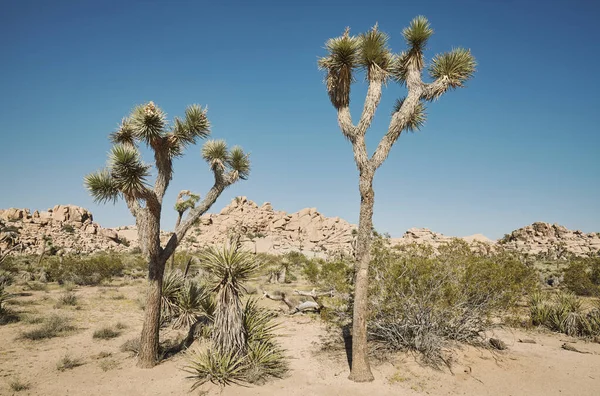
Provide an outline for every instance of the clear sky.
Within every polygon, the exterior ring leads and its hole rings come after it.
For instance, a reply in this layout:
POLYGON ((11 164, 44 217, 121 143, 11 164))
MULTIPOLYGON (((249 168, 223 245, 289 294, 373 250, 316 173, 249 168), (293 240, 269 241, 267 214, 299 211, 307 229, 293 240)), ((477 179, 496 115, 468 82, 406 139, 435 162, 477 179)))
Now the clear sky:
MULTIPOLYGON (((391 36, 390 45, 396 53, 404 49, 401 31, 415 15, 426 15, 435 31, 426 56, 458 46, 471 48, 479 64, 475 78, 463 89, 446 94, 441 100, 429 106, 427 124, 420 132, 402 135, 375 179, 375 227, 398 237, 409 227, 426 227, 443 234, 460 236, 482 233, 492 238, 536 221, 556 222, 585 232, 600 231, 600 90, 599 3, 594 1, 444 1, 332 2, 311 0, 262 2, 142 1, 1 1, 0 21, 0 208, 19 207, 46 209, 60 203, 80 205, 91 210, 97 222, 107 227, 134 223, 124 204, 95 205, 83 186, 84 175, 103 166, 110 146, 107 137, 135 105, 152 100, 171 116, 182 115, 188 103, 208 104, 213 136, 250 150, 253 167, 250 179, 226 190, 211 211, 218 211, 235 196, 244 195, 260 204, 269 200, 276 209, 290 212, 313 206, 326 216, 340 216, 355 224, 358 220, 359 200, 356 171, 350 144, 343 138, 316 64, 326 40, 342 33, 346 25, 358 34, 376 23, 391 36)), ((211 187, 211 173, 199 155, 200 145, 189 149, 185 158, 176 161, 174 179, 167 193, 161 229, 172 229, 175 219, 173 204, 179 189, 189 189, 203 194, 211 187)), ((373 150, 386 129, 395 98, 405 95, 402 88, 392 83, 386 87, 376 120, 367 134, 369 150, 373 150)), ((356 120, 366 88, 361 78, 353 90, 353 108, 356 120)))

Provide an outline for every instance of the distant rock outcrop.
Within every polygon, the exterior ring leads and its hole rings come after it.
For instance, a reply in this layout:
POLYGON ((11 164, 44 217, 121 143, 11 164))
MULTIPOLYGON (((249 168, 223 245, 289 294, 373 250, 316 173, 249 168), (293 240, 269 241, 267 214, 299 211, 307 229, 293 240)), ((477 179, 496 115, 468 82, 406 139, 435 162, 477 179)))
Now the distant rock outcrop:
POLYGON ((94 222, 92 214, 86 209, 75 205, 57 205, 45 211, 35 211, 31 213, 29 209, 12 208, 0 211, 0 220, 3 224, 5 230, 10 230, 11 238, 0 238, 0 249, 6 249, 18 244, 17 252, 25 254, 36 254, 46 246, 51 245, 56 249, 58 254, 79 253, 90 253, 98 251, 111 250, 122 251, 128 249, 118 237, 117 233, 109 229, 104 229, 94 222))
POLYGON ((598 254, 600 250, 600 233, 584 233, 578 230, 572 231, 561 225, 541 222, 535 222, 535 223, 513 231, 497 242, 507 249, 518 251, 524 253, 538 255, 542 254, 550 258, 557 258, 562 256, 567 253, 582 256, 592 254, 598 254))
MULTIPOLYGON (((259 205, 245 197, 237 197, 218 213, 206 213, 189 231, 180 246, 181 250, 196 251, 202 248, 221 244, 235 235, 246 249, 256 253, 284 254, 291 251, 301 252, 308 256, 325 257, 334 254, 353 255, 357 227, 338 217, 326 217, 313 208, 306 208, 291 214, 275 210, 269 202, 259 205)), ((93 221, 93 216, 88 210, 74 205, 59 205, 42 212, 12 208, 0 211, 0 219, 5 231, 0 233, 0 250, 20 242, 17 252, 26 253, 37 253, 49 239, 60 254, 77 253, 89 253, 108 250, 124 251, 138 247, 136 226, 126 226, 114 228, 103 228, 93 221)), ((511 232, 497 243, 480 234, 459 238, 486 250, 501 246, 509 250, 555 258, 571 253, 579 256, 597 254, 600 249, 600 233, 586 234, 580 231, 572 231, 562 226, 538 222, 511 232)), ((429 244, 435 249, 454 238, 423 228, 411 228, 400 238, 391 238, 391 244, 429 244)), ((171 233, 162 231, 160 236, 163 243, 170 237, 171 233)))
POLYGON ((260 206, 245 197, 237 197, 217 214, 206 214, 202 216, 197 226, 189 232, 182 245, 183 249, 191 249, 223 243, 232 235, 239 234, 242 245, 252 252, 261 253, 281 254, 291 251, 299 251, 311 256, 325 256, 329 254, 340 253, 349 254, 353 252, 353 230, 355 226, 338 217, 328 218, 319 213, 316 208, 306 208, 291 214, 281 211, 275 211, 270 203, 266 202, 260 206))

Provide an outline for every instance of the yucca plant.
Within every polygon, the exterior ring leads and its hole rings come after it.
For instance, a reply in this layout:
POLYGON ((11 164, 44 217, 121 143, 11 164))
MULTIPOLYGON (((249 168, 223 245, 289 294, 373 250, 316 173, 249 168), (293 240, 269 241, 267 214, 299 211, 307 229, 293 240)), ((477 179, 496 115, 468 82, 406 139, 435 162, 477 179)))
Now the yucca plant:
POLYGON ((206 302, 204 301, 212 299, 207 289, 203 287, 196 282, 191 280, 186 280, 177 295, 176 304, 177 302, 177 311, 176 318, 172 327, 176 329, 183 328, 188 328, 197 322, 198 318, 203 315, 208 318, 211 318, 212 314, 209 307, 210 307, 210 302, 206 302))
POLYGON ((377 24, 368 32, 353 36, 347 27, 342 36, 330 39, 324 44, 327 54, 318 61, 319 68, 325 72, 326 89, 332 104, 337 111, 338 123, 343 135, 352 143, 355 162, 359 172, 359 186, 361 202, 356 249, 355 281, 352 348, 352 366, 350 379, 359 382, 372 381, 373 377, 368 361, 367 334, 367 310, 368 284, 374 199, 373 180, 377 169, 383 164, 402 132, 419 130, 426 120, 426 104, 439 98, 447 91, 464 86, 466 81, 473 77, 476 64, 474 57, 468 49, 457 48, 434 57, 428 71, 431 82, 424 82, 423 77, 425 66, 424 52, 433 31, 426 17, 418 16, 402 31, 406 44, 406 50, 394 54, 388 46, 388 35, 380 31, 377 24), (371 156, 367 151, 365 135, 370 127, 381 99, 383 84, 394 81, 407 88, 406 96, 397 100, 386 133, 371 156), (368 82, 367 93, 359 120, 354 125, 350 110, 350 97, 351 85, 358 80, 356 74, 363 71, 368 82))
POLYGON ((159 355, 159 331, 161 322, 162 286, 165 265, 192 225, 210 208, 225 189, 238 181, 247 179, 250 171, 250 157, 239 147, 228 148, 223 140, 212 140, 205 143, 202 149, 202 155, 214 175, 214 183, 201 202, 188 212, 185 220, 181 221, 165 245, 161 246, 160 236, 161 216, 164 196, 173 176, 173 160, 183 155, 185 149, 210 135, 210 126, 206 109, 196 105, 187 107, 184 118, 175 118, 170 124, 164 112, 152 102, 134 108, 130 115, 123 120, 117 130, 109 136, 114 145, 109 152, 107 168, 85 176, 85 185, 96 202, 105 203, 124 199, 131 213, 136 220, 140 248, 148 264, 148 292, 138 360, 138 366, 146 368, 152 367, 157 363, 159 355), (153 167, 142 160, 142 145, 153 153, 153 167), (153 186, 150 180, 155 174, 153 186))
POLYGON ((251 277, 259 267, 258 261, 249 253, 240 249, 236 244, 228 244, 219 249, 211 248, 204 252, 201 257, 201 265, 208 275, 208 284, 216 294, 214 320, 212 336, 215 348, 224 353, 236 353, 242 355, 246 352, 246 331, 244 327, 243 309, 241 299, 245 291, 243 283, 251 277))
POLYGON ((167 271, 164 276, 162 285, 161 302, 161 314, 163 318, 163 322, 168 321, 172 318, 178 315, 179 308, 178 307, 178 297, 181 290, 184 285, 184 281, 183 274, 178 270, 173 270, 171 271, 167 271))
POLYGON ((247 357, 238 354, 233 351, 213 350, 209 349, 200 352, 196 351, 188 353, 188 365, 184 367, 184 370, 192 375, 187 378, 193 378, 195 381, 192 387, 192 391, 209 381, 215 384, 223 386, 245 382, 246 378, 247 364, 247 357))
POLYGON ((8 301, 14 298, 14 295, 5 291, 4 286, 0 285, 0 315, 4 314, 5 311, 4 304, 8 301))

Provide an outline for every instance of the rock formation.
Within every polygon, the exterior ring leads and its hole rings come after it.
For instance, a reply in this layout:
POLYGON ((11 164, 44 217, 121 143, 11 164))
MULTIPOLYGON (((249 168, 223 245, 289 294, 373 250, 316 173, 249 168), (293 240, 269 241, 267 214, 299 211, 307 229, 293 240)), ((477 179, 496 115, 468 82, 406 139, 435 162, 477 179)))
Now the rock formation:
MULTIPOLYGON (((338 217, 325 217, 314 208, 306 208, 291 214, 275 210, 268 201, 260 206, 245 197, 237 197, 218 213, 208 213, 202 216, 197 224, 190 230, 180 246, 181 250, 196 251, 207 246, 219 245, 235 235, 247 250, 258 253, 282 254, 292 251, 299 251, 310 257, 325 257, 338 254, 353 254, 355 226, 338 217)), ((34 211, 12 208, 0 211, 0 221, 4 231, 0 230, 0 250, 4 250, 17 243, 21 244, 16 251, 25 254, 38 253, 45 244, 51 243, 59 254, 86 253, 109 250, 126 251, 138 247, 136 226, 126 226, 114 228, 103 228, 93 221, 93 215, 86 209, 71 205, 58 205, 46 211, 34 211)), ((581 256, 591 254, 597 254, 600 249, 600 233, 585 234, 580 231, 572 231, 562 226, 543 223, 535 223, 512 232, 497 242, 478 234, 461 238, 469 243, 478 242, 493 248, 499 246, 524 253, 543 255, 549 258, 557 258, 569 253, 581 256)), ((425 243, 437 248, 440 244, 448 242, 453 238, 424 228, 411 228, 400 238, 391 238, 391 244, 425 243)), ((160 236, 164 243, 170 237, 170 233, 163 231, 160 236)))
POLYGON ((530 254, 539 255, 543 255, 549 258, 559 258, 569 253, 580 256, 600 253, 600 233, 584 233, 578 230, 572 231, 561 225, 538 222, 532 224, 516 230, 507 235, 499 241, 501 245, 508 249, 530 254))

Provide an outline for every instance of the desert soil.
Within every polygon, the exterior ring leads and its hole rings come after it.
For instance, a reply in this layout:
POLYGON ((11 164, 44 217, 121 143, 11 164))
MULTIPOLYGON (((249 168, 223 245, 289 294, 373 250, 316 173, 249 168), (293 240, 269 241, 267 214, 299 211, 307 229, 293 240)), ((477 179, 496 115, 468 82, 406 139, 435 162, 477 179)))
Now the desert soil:
MULTIPOLYGON (((491 351, 464 346, 455 353, 456 362, 451 369, 438 371, 421 365, 412 354, 397 354, 386 363, 374 363, 373 370, 376 379, 373 383, 359 384, 347 381, 348 369, 346 353, 342 345, 323 349, 323 344, 333 336, 319 319, 306 315, 289 317, 281 314, 280 341, 290 357, 290 373, 286 378, 251 387, 232 386, 222 389, 213 385, 204 385, 192 394, 248 395, 401 395, 589 395, 600 396, 600 345, 536 330, 499 329, 490 334, 503 340, 509 346, 506 351, 491 351), (585 353, 578 353, 560 348, 566 342, 585 353), (520 343, 519 339, 533 339, 536 343, 520 343)), ((21 332, 39 326, 25 321, 0 326, 0 394, 60 396, 65 395, 188 395, 193 382, 182 369, 186 364, 185 354, 179 353, 150 370, 137 368, 135 358, 119 349, 126 340, 139 336, 143 315, 139 303, 144 284, 142 280, 131 282, 115 282, 109 287, 80 287, 74 290, 78 300, 78 306, 55 308, 57 299, 63 291, 58 285, 50 285, 48 291, 24 291, 9 307, 29 317, 46 317, 54 313, 69 317, 77 329, 60 337, 39 341, 20 339, 21 332), (92 337, 95 330, 121 322, 126 326, 121 335, 111 340, 99 340, 92 337), (82 365, 66 371, 57 371, 58 360, 67 355, 81 359, 82 365), (9 384, 16 378, 30 385, 29 389, 14 393, 9 384)), ((164 338, 176 337, 175 331, 163 331, 164 338)), ((270 307, 278 308, 277 302, 264 300, 270 307)))

